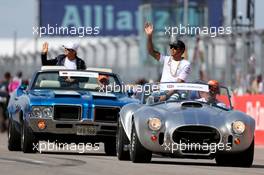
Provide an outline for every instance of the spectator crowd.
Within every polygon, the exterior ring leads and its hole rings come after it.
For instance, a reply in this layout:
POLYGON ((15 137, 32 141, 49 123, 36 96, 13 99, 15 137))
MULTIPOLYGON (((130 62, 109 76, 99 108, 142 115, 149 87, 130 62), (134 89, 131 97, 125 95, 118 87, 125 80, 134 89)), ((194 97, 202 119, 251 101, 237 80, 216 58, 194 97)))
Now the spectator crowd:
POLYGON ((22 79, 23 74, 22 73, 20 70, 19 73, 18 71, 14 77, 13 77, 10 72, 5 72, 3 79, 0 82, 0 108, 1 106, 0 113, 0 132, 3 132, 7 130, 8 126, 8 118, 7 111, 6 111, 9 100, 10 95, 23 83, 28 84, 28 82, 27 81, 22 79))

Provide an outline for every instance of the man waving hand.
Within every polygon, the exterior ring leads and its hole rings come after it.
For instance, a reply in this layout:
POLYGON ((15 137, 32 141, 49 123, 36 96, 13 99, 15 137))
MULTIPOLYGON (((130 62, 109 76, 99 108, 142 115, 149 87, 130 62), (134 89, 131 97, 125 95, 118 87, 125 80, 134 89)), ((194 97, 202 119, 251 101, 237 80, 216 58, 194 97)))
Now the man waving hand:
POLYGON ((145 26, 145 32, 147 36, 147 45, 148 53, 159 62, 163 63, 163 67, 162 76, 160 81, 163 82, 186 82, 187 79, 190 74, 191 70, 190 62, 186 61, 182 56, 185 50, 185 45, 181 40, 177 40, 177 41, 170 44, 169 43, 170 49, 170 55, 166 56, 155 50, 153 44, 152 39, 153 29, 153 25, 150 23, 146 23, 145 26))

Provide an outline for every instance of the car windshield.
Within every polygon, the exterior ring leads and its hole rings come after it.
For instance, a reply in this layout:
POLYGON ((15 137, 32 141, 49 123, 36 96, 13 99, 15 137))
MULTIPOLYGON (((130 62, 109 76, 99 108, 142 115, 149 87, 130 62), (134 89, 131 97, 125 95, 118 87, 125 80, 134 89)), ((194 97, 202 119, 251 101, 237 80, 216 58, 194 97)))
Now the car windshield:
POLYGON ((163 102, 170 102, 195 101, 205 103, 226 109, 231 109, 232 107, 231 103, 228 89, 224 87, 219 87, 216 91, 214 88, 214 90, 206 84, 192 83, 154 83, 152 84, 146 84, 144 87, 143 96, 142 101, 143 99, 143 104, 147 104, 150 105, 163 102))
POLYGON ((120 83, 118 79, 114 74, 106 73, 91 72, 85 71, 68 71, 62 70, 64 71, 52 71, 38 72, 33 83, 31 87, 33 87, 30 89, 40 89, 73 90, 88 90, 100 92, 108 92, 112 90, 108 88, 115 86, 113 85, 120 85, 120 83))

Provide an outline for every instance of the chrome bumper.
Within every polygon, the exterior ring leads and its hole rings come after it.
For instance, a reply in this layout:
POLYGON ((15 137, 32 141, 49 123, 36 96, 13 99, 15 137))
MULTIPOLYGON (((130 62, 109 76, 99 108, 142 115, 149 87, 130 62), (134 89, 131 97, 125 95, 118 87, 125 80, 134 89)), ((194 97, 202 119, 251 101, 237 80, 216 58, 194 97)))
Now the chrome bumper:
POLYGON ((98 135, 115 136, 116 132, 117 125, 116 123, 112 123, 94 122, 90 120, 70 121, 66 121, 49 119, 29 118, 31 119, 28 119, 28 124, 34 133, 42 133, 61 134, 65 134, 86 135, 98 135), (38 127, 38 122, 41 122, 39 121, 44 121, 46 126, 43 130, 38 127), (80 132, 80 128, 92 128, 89 133, 89 131, 84 133, 80 132))

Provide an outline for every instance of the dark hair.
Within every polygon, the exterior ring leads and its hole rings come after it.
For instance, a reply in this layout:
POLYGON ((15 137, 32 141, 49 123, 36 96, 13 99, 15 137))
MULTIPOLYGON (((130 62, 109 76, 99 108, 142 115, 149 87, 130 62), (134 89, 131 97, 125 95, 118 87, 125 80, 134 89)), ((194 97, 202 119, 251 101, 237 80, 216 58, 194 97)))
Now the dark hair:
POLYGON ((147 80, 143 78, 142 79, 138 79, 135 83, 136 84, 143 85, 147 83, 147 80))
POLYGON ((21 78, 23 74, 22 75, 22 71, 18 71, 20 72, 16 72, 18 73, 16 74, 18 78, 21 78))
POLYGON ((185 45, 183 41, 179 40, 175 41, 169 45, 172 47, 173 47, 181 49, 184 53, 185 49, 185 45))
POLYGON ((9 72, 5 72, 4 77, 6 79, 10 79, 11 77, 11 73, 9 72))

